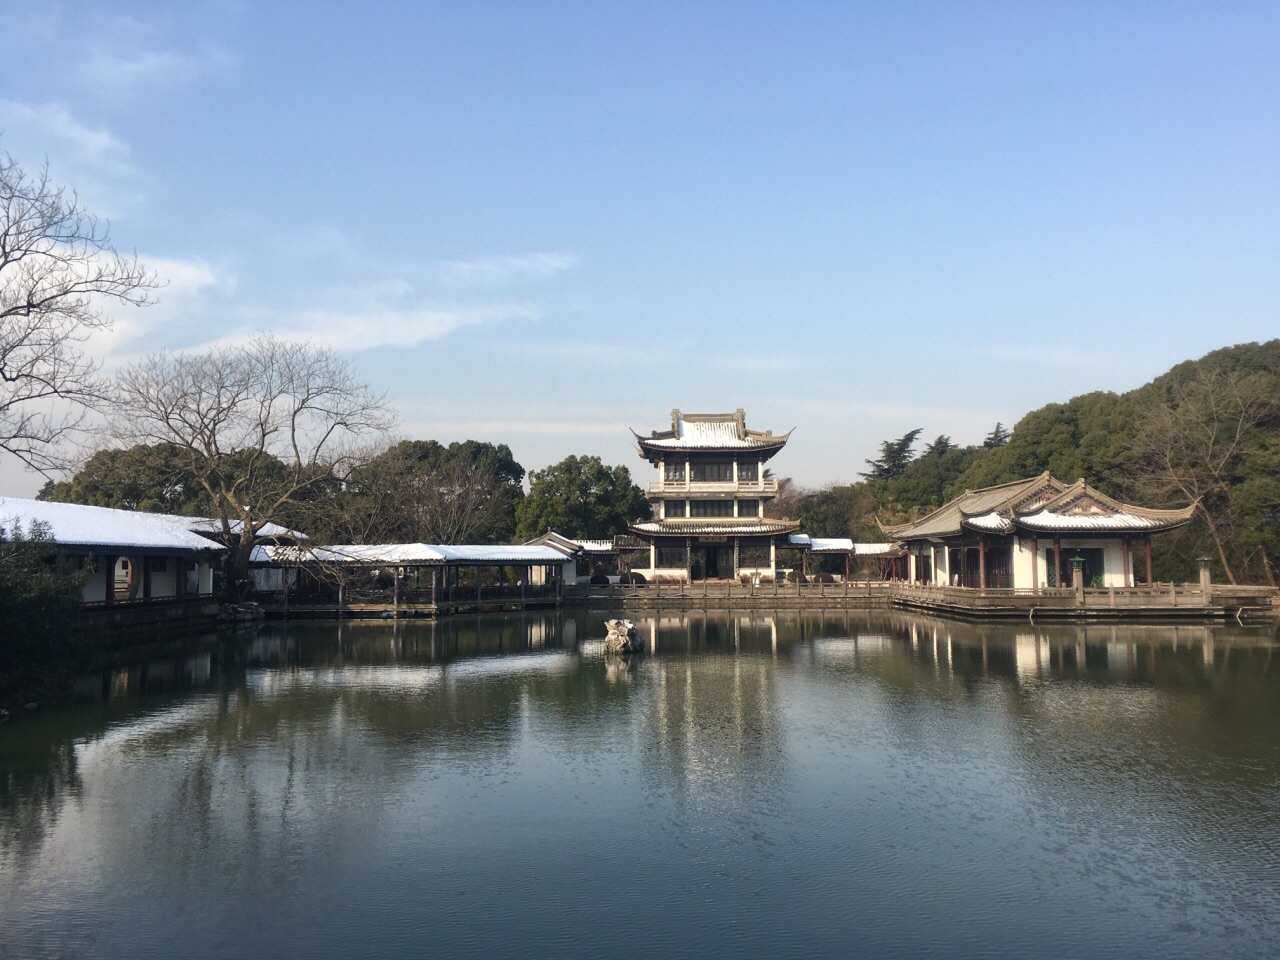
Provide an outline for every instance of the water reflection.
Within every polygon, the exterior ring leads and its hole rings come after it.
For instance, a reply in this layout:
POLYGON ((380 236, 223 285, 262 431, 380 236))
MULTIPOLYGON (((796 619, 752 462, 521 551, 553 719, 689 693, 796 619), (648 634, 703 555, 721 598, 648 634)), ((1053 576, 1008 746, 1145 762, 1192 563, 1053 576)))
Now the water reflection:
MULTIPOLYGON (((1280 683, 1274 631, 1227 626, 972 625, 884 611, 706 611, 650 614, 636 620, 648 653, 627 659, 602 655, 605 611, 562 611, 420 622, 272 623, 251 634, 135 655, 84 679, 77 704, 0 728, 0 954, 76 952, 112 956, 194 952, 163 917, 203 911, 217 929, 252 926, 263 941, 226 940, 213 954, 292 952, 334 956, 374 941, 407 889, 423 904, 453 903, 459 889, 527 881, 501 923, 480 927, 476 911, 422 913, 443 953, 517 952, 518 935, 548 938, 551 910, 538 885, 651 884, 647 910, 662 910, 635 945, 657 952, 694 945, 722 954, 758 892, 767 889, 793 925, 772 944, 757 928, 753 945, 781 955, 796 944, 846 946, 851 932, 903 955, 956 955, 956 930, 970 930, 974 956, 1076 945, 1062 952, 1191 955, 1211 944, 1248 956, 1279 931, 1280 683), (922 897, 932 897, 929 919, 902 913, 922 897), (1096 941, 1075 927, 1080 912, 1095 916, 1096 941), (1026 930, 1008 925, 1008 911, 1034 915, 1026 930)), ((591 955, 604 945, 579 927, 563 955, 591 955)), ((409 935, 386 955, 420 954, 424 942, 409 935)))

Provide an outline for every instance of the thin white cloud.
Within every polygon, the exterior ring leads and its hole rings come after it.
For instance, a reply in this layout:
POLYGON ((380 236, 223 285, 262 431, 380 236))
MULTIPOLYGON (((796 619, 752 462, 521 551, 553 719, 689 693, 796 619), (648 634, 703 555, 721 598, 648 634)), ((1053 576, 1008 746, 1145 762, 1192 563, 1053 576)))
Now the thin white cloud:
POLYGON ((635 351, 621 344, 577 341, 540 342, 513 341, 509 340, 500 345, 506 353, 526 357, 543 359, 560 363, 573 362, 584 364, 599 364, 619 362, 635 356, 635 351))
POLYGON ((424 342, 441 339, 460 329, 493 325, 506 322, 537 321, 541 313, 531 306, 520 304, 481 304, 443 307, 399 309, 380 307, 357 310, 306 309, 282 313, 251 311, 252 323, 240 325, 232 332, 189 348, 194 351, 242 342, 257 332, 266 331, 282 339, 313 344, 340 352, 358 352, 386 347, 412 348, 424 342))
POLYGON ((111 167, 115 173, 128 172, 129 147, 104 127, 92 127, 77 120, 68 108, 58 103, 27 103, 0 98, 0 115, 3 119, 6 132, 17 132, 19 136, 34 135, 33 139, 42 140, 73 149, 80 158, 111 167))
POLYGON ((545 279, 575 269, 580 261, 575 254, 560 252, 544 252, 516 255, 498 256, 471 260, 447 262, 436 265, 431 272, 438 282, 449 285, 466 286, 493 286, 545 279))

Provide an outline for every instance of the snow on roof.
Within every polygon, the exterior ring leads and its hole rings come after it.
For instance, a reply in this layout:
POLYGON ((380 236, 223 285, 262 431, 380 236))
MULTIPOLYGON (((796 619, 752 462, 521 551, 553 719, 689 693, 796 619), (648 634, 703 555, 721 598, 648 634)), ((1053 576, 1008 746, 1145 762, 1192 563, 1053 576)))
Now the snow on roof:
POLYGON ((849 538, 815 538, 805 534, 793 534, 788 539, 793 546, 810 549, 814 553, 850 553, 860 556, 895 554, 900 552, 890 543, 855 543, 849 538))
POLYGON ((650 445, 665 447, 748 447, 760 445, 756 439, 739 436, 736 423, 730 422, 707 422, 682 420, 678 434, 674 437, 649 440, 650 445))
POLYGON ((854 555, 861 556, 898 555, 904 552, 891 543, 854 543, 854 555))
POLYGON ((438 545, 434 548, 442 552, 447 560, 466 562, 517 562, 556 563, 565 561, 564 554, 552 547, 536 545, 438 545))
POLYGON ((266 545, 255 548, 250 561, 258 563, 327 563, 412 565, 454 563, 559 563, 565 561, 565 553, 552 547, 520 545, 435 545, 412 543, 408 544, 332 545, 300 548, 300 547, 266 545))
POLYGON ((1030 528, 1052 531, 1067 531, 1076 530, 1105 531, 1147 529, 1160 529, 1170 525, 1168 521, 1138 516, 1130 513, 1101 514, 1097 515, 1061 514, 1043 510, 1036 513, 1019 517, 1020 523, 1030 528))
POLYGON ((749 430, 745 424, 745 414, 741 408, 730 414, 686 414, 677 409, 672 411, 672 428, 667 431, 653 431, 649 437, 636 436, 642 446, 663 449, 730 449, 779 448, 787 442, 789 434, 774 436, 771 431, 749 430))
POLYGON ((981 515, 965 517, 965 523, 970 527, 991 532, 1004 533, 1011 531, 1014 527, 1013 522, 994 512, 988 512, 981 515))
POLYGON ((193 518, 175 515, 150 513, 84 505, 0 497, 0 526, 10 531, 18 524, 27 533, 33 521, 47 527, 53 540, 64 545, 213 552, 225 549, 192 530, 193 518))
MULTIPOLYGON (((276 524, 268 522, 259 526, 256 535, 260 538, 288 537, 300 540, 308 539, 304 533, 276 524)), ((221 522, 215 518, 189 517, 190 529, 211 535, 220 535, 222 531, 221 522)), ((239 535, 242 528, 242 520, 231 520, 229 526, 233 535, 239 535)))

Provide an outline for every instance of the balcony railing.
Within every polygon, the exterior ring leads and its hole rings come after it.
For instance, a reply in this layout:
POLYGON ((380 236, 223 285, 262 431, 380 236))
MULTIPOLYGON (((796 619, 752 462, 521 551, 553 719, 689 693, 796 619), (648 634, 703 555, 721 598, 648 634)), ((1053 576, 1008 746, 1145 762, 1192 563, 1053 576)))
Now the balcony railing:
POLYGON ((778 491, 777 481, 772 479, 752 481, 715 481, 707 482, 680 480, 649 482, 646 489, 647 495, 653 496, 685 494, 691 496, 730 493, 759 497, 776 495, 778 491))

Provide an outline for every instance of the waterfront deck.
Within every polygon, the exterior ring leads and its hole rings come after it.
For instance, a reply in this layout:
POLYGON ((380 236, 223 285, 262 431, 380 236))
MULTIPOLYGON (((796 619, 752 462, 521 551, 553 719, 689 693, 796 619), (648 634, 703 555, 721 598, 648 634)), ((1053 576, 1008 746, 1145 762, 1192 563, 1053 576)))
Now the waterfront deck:
POLYGON ((566 587, 564 602, 577 605, 620 604, 627 609, 735 606, 744 608, 893 607, 922 610, 945 615, 985 619, 1065 620, 1142 619, 1261 619, 1280 614, 1280 592, 1270 587, 1188 584, 1160 584, 1128 588, 1049 588, 1030 590, 929 586, 898 581, 848 581, 832 583, 806 583, 744 584, 734 581, 703 581, 690 583, 566 587))

